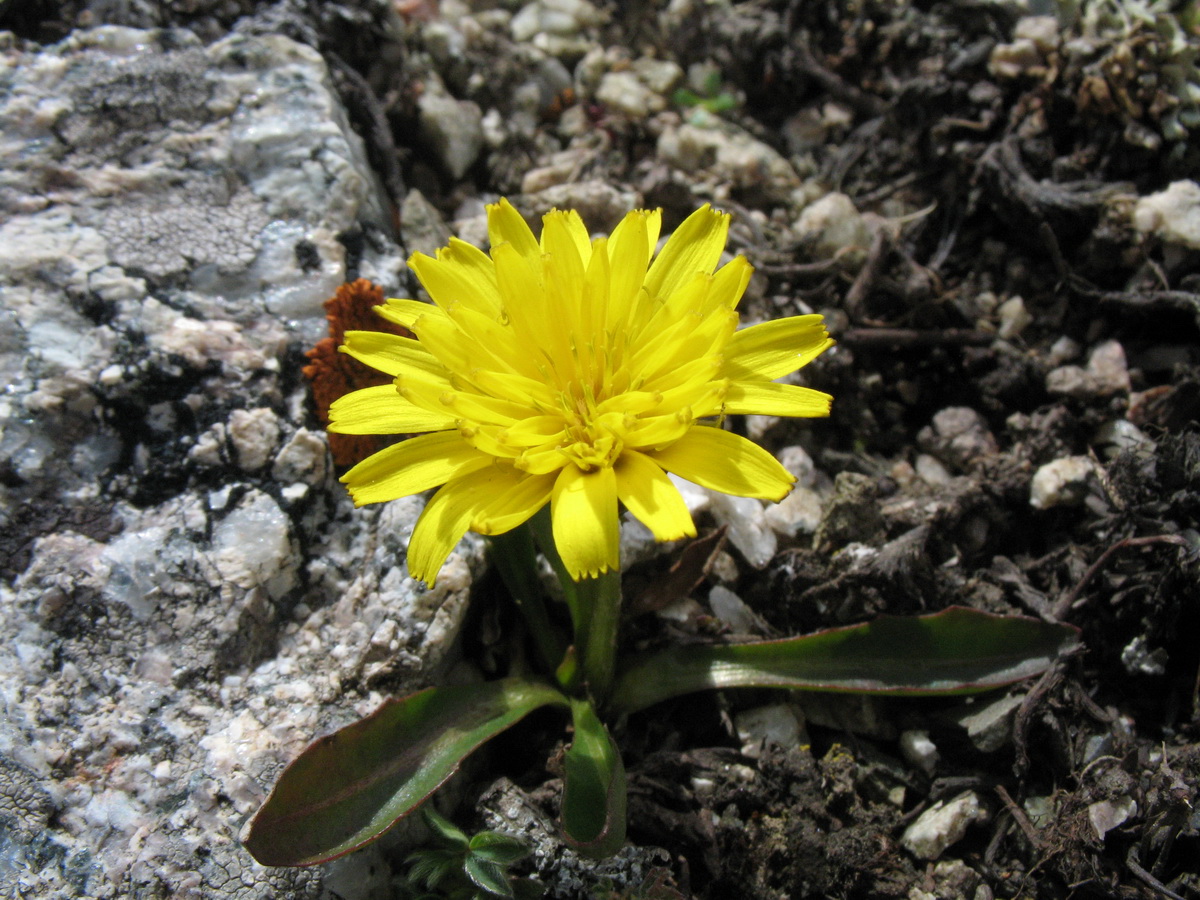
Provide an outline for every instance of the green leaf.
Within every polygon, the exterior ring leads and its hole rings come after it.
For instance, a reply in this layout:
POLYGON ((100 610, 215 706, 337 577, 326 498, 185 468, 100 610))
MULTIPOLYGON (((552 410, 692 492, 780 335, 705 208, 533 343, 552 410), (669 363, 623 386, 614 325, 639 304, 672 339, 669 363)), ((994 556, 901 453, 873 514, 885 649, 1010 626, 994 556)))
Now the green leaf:
POLYGON ((518 838, 494 832, 484 831, 473 836, 470 840, 470 849, 471 853, 481 858, 486 859, 501 865, 510 865, 528 856, 530 852, 530 848, 518 838))
POLYGON ((508 881, 507 874, 502 866, 488 860, 473 855, 467 857, 463 868, 468 878, 478 887, 492 895, 510 898, 514 896, 513 890, 508 881))
POLYGON ((405 861, 409 867, 406 877, 412 884, 423 883, 426 888, 431 890, 437 887, 443 880, 460 866, 463 853, 445 849, 414 852, 405 861))
POLYGON ((482 744, 538 708, 552 704, 566 706, 566 698, 552 686, 518 677, 489 683, 428 689, 405 698, 388 700, 371 715, 311 744, 283 773, 270 796, 250 823, 245 845, 256 860, 265 865, 309 865, 333 859, 372 841, 420 804, 456 771, 462 760, 482 744))
POLYGON ((927 695, 972 693, 992 689, 1039 674, 1061 656, 1078 646, 1078 630, 1023 617, 995 615, 955 606, 937 614, 918 617, 881 616, 870 623, 828 630, 804 637, 744 644, 678 647, 622 661, 609 708, 614 713, 630 713, 670 698, 700 690, 742 687, 768 687, 867 694, 927 695))
POLYGON ((574 739, 564 758, 565 777, 562 804, 562 832, 567 844, 585 856, 600 858, 613 855, 624 844, 626 825, 626 776, 618 749, 589 702, 584 700, 571 700, 574 731, 574 739))
POLYGON ((469 839, 463 831, 429 805, 422 809, 424 819, 434 834, 451 846, 461 850, 467 849, 469 845, 469 839))

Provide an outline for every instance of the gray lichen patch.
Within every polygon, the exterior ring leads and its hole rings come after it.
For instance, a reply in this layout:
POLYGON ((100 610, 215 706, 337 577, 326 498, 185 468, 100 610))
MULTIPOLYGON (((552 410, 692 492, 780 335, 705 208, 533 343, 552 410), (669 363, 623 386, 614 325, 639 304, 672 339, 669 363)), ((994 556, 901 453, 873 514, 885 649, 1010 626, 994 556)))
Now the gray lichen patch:
POLYGON ((262 202, 245 186, 232 187, 218 180, 197 178, 163 191, 129 198, 102 211, 99 216, 99 230, 108 243, 111 259, 127 271, 162 278, 189 272, 203 266, 213 266, 221 273, 232 273, 246 268, 254 261, 260 247, 259 234, 268 222, 262 202))

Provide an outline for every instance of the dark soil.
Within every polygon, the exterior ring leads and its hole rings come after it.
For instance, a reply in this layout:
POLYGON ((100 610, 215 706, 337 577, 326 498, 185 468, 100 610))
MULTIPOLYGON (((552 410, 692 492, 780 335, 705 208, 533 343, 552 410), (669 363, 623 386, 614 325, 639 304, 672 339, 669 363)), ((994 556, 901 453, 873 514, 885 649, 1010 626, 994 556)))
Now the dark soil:
MULTIPOLYGON (((768 279, 750 317, 824 311, 841 346, 806 369, 807 382, 836 396, 831 420, 774 425, 762 438, 772 448, 801 443, 835 484, 835 501, 816 535, 784 546, 764 571, 738 563, 733 587, 778 635, 862 621, 877 613, 916 613, 961 605, 1070 623, 1082 629, 1084 650, 1015 693, 1021 698, 997 747, 980 749, 959 722, 962 701, 905 701, 816 703, 802 698, 810 744, 746 757, 728 724, 733 713, 773 698, 745 695, 678 701, 625 722, 633 842, 666 848, 670 859, 637 896, 718 898, 885 897, 1200 897, 1200 427, 1200 253, 1164 246, 1130 226, 1130 204, 1200 170, 1200 143, 1163 125, 1180 103, 1166 72, 1170 59, 1147 25, 1104 34, 1087 53, 1052 52, 1014 78, 988 69, 994 48, 1012 40, 1017 17, 1002 3, 764 2, 704 5, 669 37, 660 26, 658 3, 609 1, 603 41, 689 63, 715 62, 736 105, 720 114, 782 152, 803 156, 815 179, 881 217, 870 246, 832 261, 786 239, 770 184, 732 191, 733 243, 768 279), (987 813, 935 861, 920 860, 900 845, 905 829, 929 806, 973 790, 987 813), (1065 337, 1079 345, 1078 365, 1107 340, 1118 342, 1127 361, 1129 389, 1052 392, 1046 385, 1065 337), (1038 510, 1029 504, 1034 473, 1057 458, 1091 455, 1098 467, 1072 502, 1038 510), (788 120, 833 101, 849 114, 800 155, 787 144, 788 120), (965 446, 933 427, 935 414, 967 406, 982 417, 965 446), (926 731, 940 755, 930 774, 905 760, 898 735, 926 731), (995 303, 1021 297, 1030 322, 1000 339, 995 303), (1103 434, 1118 419, 1138 425, 1146 440, 1115 451, 1103 434), (941 459, 948 477, 930 482, 913 474, 920 453, 941 459), (860 563, 848 544, 880 550, 860 563)), ((234 28, 281 31, 321 49, 395 205, 416 185, 446 214, 471 195, 516 191, 520 172, 558 144, 548 107, 542 145, 490 150, 461 183, 447 181, 410 137, 417 76, 400 63, 384 66, 384 7, 371 1, 254 3, 248 1, 105 4, 118 24, 188 26, 210 41, 234 28)), ((649 127, 578 97, 609 148, 592 161, 586 176, 634 188, 672 224, 703 200, 685 173, 658 163, 649 127)), ((46 42, 103 19, 81 0, 0 4, 0 26, 46 42)), ((630 623, 630 639, 661 639, 662 622, 648 615, 630 623)), ((468 54, 467 70, 504 73, 505 61, 468 54)), ((1194 58, 1196 4, 1180 4, 1194 58)), ((704 634, 712 619, 669 626, 704 634)), ((634 572, 644 586, 662 572, 634 572)))

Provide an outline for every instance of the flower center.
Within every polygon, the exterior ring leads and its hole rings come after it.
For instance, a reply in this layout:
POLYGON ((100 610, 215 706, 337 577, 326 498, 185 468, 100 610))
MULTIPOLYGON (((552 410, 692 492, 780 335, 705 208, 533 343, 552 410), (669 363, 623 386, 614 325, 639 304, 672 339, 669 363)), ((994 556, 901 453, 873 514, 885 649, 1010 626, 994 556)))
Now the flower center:
POLYGON ((579 468, 585 472, 612 466, 624 448, 626 416, 617 412, 602 413, 597 408, 596 399, 584 385, 572 382, 559 396, 564 425, 558 448, 579 468))

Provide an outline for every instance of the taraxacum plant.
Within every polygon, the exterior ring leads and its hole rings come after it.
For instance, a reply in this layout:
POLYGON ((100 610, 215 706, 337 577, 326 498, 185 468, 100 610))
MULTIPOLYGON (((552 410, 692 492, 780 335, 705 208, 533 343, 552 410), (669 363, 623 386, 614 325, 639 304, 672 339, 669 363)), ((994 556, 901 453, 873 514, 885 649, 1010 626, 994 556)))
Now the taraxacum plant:
POLYGON ((430 583, 468 529, 493 537, 494 559, 527 626, 540 669, 481 684, 433 688, 385 703, 374 714, 316 742, 288 767, 250 826, 246 846, 265 865, 306 865, 330 859, 370 842, 425 801, 478 746, 542 706, 569 711, 574 737, 563 759, 562 834, 581 854, 608 856, 625 840, 626 781, 620 753, 605 722, 672 697, 710 688, 765 687, 874 693, 963 693, 994 688, 1041 671, 1076 638, 1069 628, 957 609, 918 619, 892 618, 781 641, 702 645, 618 656, 620 604, 619 514, 622 506, 665 542, 696 535, 696 527, 670 474, 720 492, 777 501, 788 493, 794 479, 767 450, 722 428, 728 415, 826 416, 832 399, 819 391, 779 382, 833 345, 819 315, 795 316, 740 329, 737 308, 753 269, 740 255, 721 266, 730 217, 704 206, 685 219, 658 251, 660 211, 631 211, 608 237, 593 238, 575 211, 548 212, 539 238, 507 200, 487 207, 491 254, 456 239, 434 257, 416 253, 409 262, 434 304, 395 298, 376 308, 380 316, 411 331, 415 338, 370 331, 347 332, 343 351, 394 379, 392 383, 350 392, 330 406, 331 431, 347 434, 419 434, 369 456, 342 476, 357 504, 387 501, 436 488, 412 532, 406 559, 411 576, 430 583), (535 576, 539 549, 561 581, 570 625, 566 632, 535 576))

